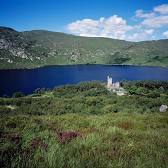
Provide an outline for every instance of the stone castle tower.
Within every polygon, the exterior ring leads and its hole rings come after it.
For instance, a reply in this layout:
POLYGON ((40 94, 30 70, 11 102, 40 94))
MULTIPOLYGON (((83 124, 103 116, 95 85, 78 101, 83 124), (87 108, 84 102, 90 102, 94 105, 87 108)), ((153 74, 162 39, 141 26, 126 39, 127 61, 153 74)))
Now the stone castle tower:
POLYGON ((107 79, 107 88, 112 88, 113 84, 112 81, 112 77, 108 76, 107 79))

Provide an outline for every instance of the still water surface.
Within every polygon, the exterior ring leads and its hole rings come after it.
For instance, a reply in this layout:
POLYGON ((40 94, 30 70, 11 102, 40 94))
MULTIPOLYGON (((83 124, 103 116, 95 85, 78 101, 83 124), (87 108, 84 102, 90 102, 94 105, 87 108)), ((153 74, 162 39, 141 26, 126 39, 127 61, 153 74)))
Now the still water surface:
POLYGON ((65 66, 51 66, 34 69, 7 70, 0 70, 0 96, 7 95, 11 95, 13 92, 20 91, 26 94, 32 93, 36 88, 53 88, 57 86, 68 84, 74 84, 78 83, 82 81, 92 81, 90 80, 106 81, 107 75, 112 75, 113 81, 130 80, 164 80, 168 81, 168 68, 158 67, 135 66, 103 65, 69 65, 65 66))

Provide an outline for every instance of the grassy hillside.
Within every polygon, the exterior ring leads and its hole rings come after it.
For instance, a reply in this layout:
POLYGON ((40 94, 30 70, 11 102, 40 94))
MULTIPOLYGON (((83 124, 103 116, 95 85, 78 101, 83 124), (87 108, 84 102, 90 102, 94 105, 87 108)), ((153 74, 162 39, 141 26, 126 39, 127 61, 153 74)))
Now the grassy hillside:
POLYGON ((132 167, 137 168, 166 168, 168 165, 168 111, 163 113, 159 112, 160 105, 168 103, 168 82, 162 82, 138 81, 140 82, 123 82, 122 85, 128 91, 128 95, 121 97, 107 91, 102 83, 94 82, 81 83, 77 85, 69 85, 47 91, 43 90, 37 90, 34 94, 24 97, 18 97, 22 94, 15 93, 12 98, 0 98, 0 161, 1 167, 24 167, 67 168, 74 168, 78 167, 83 168, 128 168, 132 167))
POLYGON ((164 40, 143 42, 138 42, 138 43, 112 39, 105 38, 87 37, 82 37, 61 33, 42 30, 38 30, 22 32, 18 32, 12 29, 8 28, 0 27, 0 68, 29 68, 47 65, 78 64, 120 64, 143 65, 168 66, 168 40, 164 40))

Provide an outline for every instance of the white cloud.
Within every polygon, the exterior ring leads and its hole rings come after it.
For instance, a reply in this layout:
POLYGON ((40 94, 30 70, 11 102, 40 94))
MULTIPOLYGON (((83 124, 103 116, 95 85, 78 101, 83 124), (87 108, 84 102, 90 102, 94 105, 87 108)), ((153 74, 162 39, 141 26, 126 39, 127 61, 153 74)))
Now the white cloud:
POLYGON ((154 29, 148 29, 144 31, 146 34, 150 35, 154 33, 154 29))
MULTIPOLYGON (((75 21, 67 25, 67 29, 70 33, 81 36, 98 37, 107 37, 116 39, 120 39, 132 41, 139 41, 157 39, 157 38, 163 36, 160 34, 158 34, 158 30, 162 30, 162 28, 168 28, 168 4, 164 4, 159 6, 154 7, 152 11, 146 12, 141 9, 135 11, 134 22, 132 25, 128 24, 126 20, 121 17, 117 15, 114 15, 107 18, 103 17, 101 17, 98 19, 91 19, 89 18, 75 21)), ((167 35, 168 31, 163 33, 163 35, 167 37, 167 35)))
POLYGON ((154 12, 148 13, 144 13, 144 11, 140 9, 138 10, 136 10, 135 15, 136 13, 136 17, 141 18, 150 18, 155 16, 155 13, 154 12))
POLYGON ((139 30, 135 30, 132 34, 127 37, 127 40, 132 41, 141 41, 149 39, 152 39, 153 37, 154 36, 150 36, 154 33, 154 30, 152 29, 141 29, 139 30))
MULTIPOLYGON (((99 28, 99 21, 90 19, 83 19, 82 21, 80 20, 76 20, 78 21, 69 24, 68 26, 68 30, 73 33, 76 34, 80 35, 81 36, 96 36, 97 32, 98 34, 99 28)), ((102 19, 101 17, 101 19, 100 22, 102 19)))
POLYGON ((157 16, 145 19, 144 20, 142 23, 144 25, 150 27, 154 27, 152 28, 156 27, 154 28, 161 27, 167 25, 168 25, 168 15, 159 15, 161 16, 157 16))
POLYGON ((158 28, 163 26, 167 26, 168 24, 168 15, 165 14, 168 14, 168 4, 163 4, 155 7, 154 7, 153 11, 149 12, 150 13, 145 13, 142 9, 138 10, 135 12, 135 16, 138 18, 143 18, 143 21, 140 23, 144 26, 152 27, 154 28, 158 28))
POLYGON ((154 11, 159 13, 162 14, 168 14, 168 4, 163 4, 154 8, 154 11))
POLYGON ((166 31, 162 34, 167 38, 168 38, 168 31, 166 31))
POLYGON ((97 37, 107 37, 117 39, 122 39, 132 41, 140 41, 144 40, 148 38, 154 33, 154 29, 146 29, 141 26, 143 25, 137 25, 131 26, 127 24, 126 20, 123 19, 123 18, 116 15, 112 15, 114 16, 107 18, 102 17, 97 20, 89 19, 78 20, 69 24, 67 27, 70 32, 74 34, 82 36, 97 37))
POLYGON ((126 20, 123 19, 123 18, 116 15, 112 15, 114 16, 107 18, 102 17, 97 20, 89 19, 78 20, 69 24, 67 27, 70 32, 81 36, 91 36, 108 37, 118 39, 125 39, 126 33, 131 30, 133 29, 133 27, 127 24, 126 20))

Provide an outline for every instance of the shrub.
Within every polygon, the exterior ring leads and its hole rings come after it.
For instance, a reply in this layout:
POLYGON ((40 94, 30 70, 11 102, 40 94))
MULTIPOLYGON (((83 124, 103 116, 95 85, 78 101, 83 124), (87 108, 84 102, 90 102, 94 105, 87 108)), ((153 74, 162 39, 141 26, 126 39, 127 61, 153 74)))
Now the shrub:
POLYGON ((152 92, 148 94, 147 97, 154 98, 160 97, 160 94, 156 92, 152 92))
POLYGON ((39 94, 44 94, 45 92, 45 88, 37 88, 34 92, 34 93, 39 94))
POLYGON ((11 112, 11 109, 5 106, 0 106, 0 114, 7 114, 11 112))
POLYGON ((16 92, 14 93, 13 93, 12 97, 14 98, 23 97, 25 95, 21 92, 16 92))

